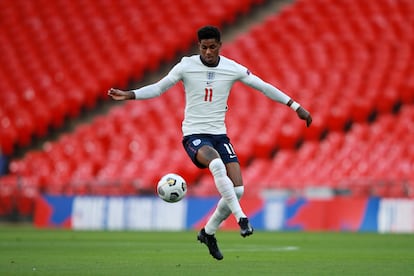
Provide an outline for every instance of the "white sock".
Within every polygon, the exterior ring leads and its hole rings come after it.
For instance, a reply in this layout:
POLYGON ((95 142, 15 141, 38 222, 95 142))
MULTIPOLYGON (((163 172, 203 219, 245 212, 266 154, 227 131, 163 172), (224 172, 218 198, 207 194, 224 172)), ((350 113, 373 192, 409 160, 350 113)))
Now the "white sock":
POLYGON ((227 205, 235 217, 238 222, 241 217, 246 217, 242 210, 235 192, 233 184, 231 180, 227 175, 226 168, 223 162, 220 158, 216 158, 209 163, 209 168, 214 178, 215 183, 217 189, 227 205))
MULTIPOLYGON (((210 235, 215 234, 215 233, 218 229, 223 221, 228 218, 228 217, 231 213, 231 211, 223 198, 221 198, 218 203, 216 208, 213 214, 210 218, 205 226, 205 232, 210 235)), ((244 186, 236 186, 234 188, 237 198, 240 200, 244 192, 244 186)))

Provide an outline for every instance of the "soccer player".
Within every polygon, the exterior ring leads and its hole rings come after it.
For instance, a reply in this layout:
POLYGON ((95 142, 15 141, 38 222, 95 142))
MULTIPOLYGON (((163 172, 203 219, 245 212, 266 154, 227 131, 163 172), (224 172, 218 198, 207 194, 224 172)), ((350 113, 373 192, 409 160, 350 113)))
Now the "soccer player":
POLYGON ((227 135, 225 123, 225 116, 227 109, 227 102, 230 90, 234 82, 240 81, 261 92, 272 100, 286 105, 295 111, 300 119, 305 120, 308 128, 312 122, 312 118, 309 112, 283 92, 253 74, 246 68, 238 63, 219 54, 222 45, 220 32, 215 26, 205 26, 198 30, 198 45, 200 54, 182 58, 170 71, 167 75, 157 82, 138 89, 125 91, 112 88, 107 93, 115 100, 143 100, 159 96, 179 81, 183 81, 186 100, 185 113, 182 125, 183 138, 182 143, 187 153, 195 165, 200 168, 208 168, 213 176, 216 187, 221 196, 214 212, 203 229, 197 234, 197 239, 208 247, 210 253, 216 260, 222 260, 223 256, 218 247, 215 234, 222 222, 233 213, 239 225, 241 237, 245 237, 253 234, 253 229, 239 202, 244 190, 240 166, 235 150, 227 135))

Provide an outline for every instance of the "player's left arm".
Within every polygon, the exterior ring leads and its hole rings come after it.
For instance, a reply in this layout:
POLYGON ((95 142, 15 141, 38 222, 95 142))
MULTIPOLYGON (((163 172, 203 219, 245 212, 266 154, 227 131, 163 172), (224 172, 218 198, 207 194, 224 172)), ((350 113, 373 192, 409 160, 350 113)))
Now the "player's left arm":
POLYGON ((306 126, 309 127, 312 122, 312 117, 309 111, 302 107, 299 103, 295 102, 292 98, 274 86, 264 81, 263 80, 247 71, 246 76, 241 79, 242 82, 250 86, 255 89, 260 91, 268 97, 275 101, 279 102, 288 106, 297 113, 299 118, 306 121, 306 126))

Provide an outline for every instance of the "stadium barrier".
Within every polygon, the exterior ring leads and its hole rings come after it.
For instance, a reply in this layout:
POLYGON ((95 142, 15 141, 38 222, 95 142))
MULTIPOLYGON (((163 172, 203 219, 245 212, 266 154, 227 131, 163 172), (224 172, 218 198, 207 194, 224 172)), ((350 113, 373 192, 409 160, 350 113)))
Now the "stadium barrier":
MULTIPOLYGON (((89 196, 46 196, 39 197, 36 203, 34 222, 35 226, 41 228, 65 228, 77 230, 144 230, 175 231, 200 229, 214 210, 218 197, 206 197, 200 198, 188 197, 177 203, 167 203, 155 197, 141 197, 137 196, 119 197, 89 196)), ((245 210, 256 230, 275 231, 335 231, 397 233, 414 232, 414 199, 383 199, 376 197, 335 197, 326 199, 286 198, 276 197, 256 197, 244 198, 242 202, 245 210)), ((230 217, 222 225, 222 229, 229 230, 239 229, 234 218, 230 217)))

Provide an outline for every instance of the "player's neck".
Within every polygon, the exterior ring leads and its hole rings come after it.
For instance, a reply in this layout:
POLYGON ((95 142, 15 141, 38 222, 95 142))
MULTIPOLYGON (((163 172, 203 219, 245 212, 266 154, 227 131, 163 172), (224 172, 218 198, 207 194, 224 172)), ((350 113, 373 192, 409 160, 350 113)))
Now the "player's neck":
POLYGON ((220 61, 220 56, 218 56, 217 61, 216 63, 212 64, 206 63, 203 59, 201 55, 199 56, 201 61, 205 66, 212 67, 217 67, 220 61))

